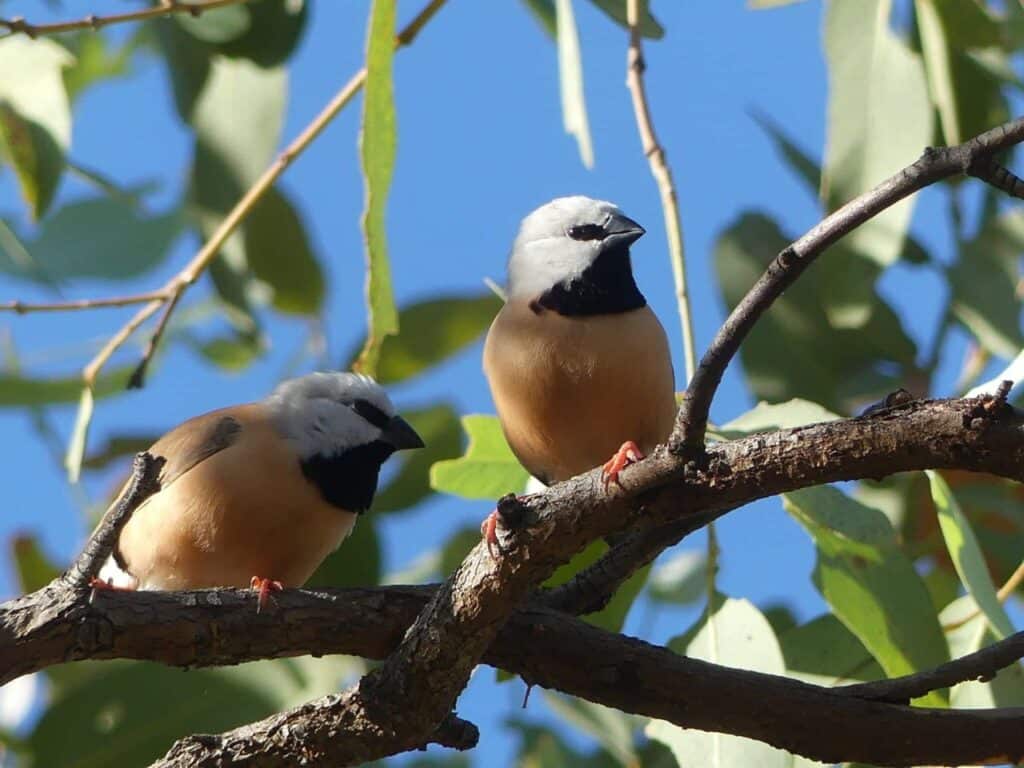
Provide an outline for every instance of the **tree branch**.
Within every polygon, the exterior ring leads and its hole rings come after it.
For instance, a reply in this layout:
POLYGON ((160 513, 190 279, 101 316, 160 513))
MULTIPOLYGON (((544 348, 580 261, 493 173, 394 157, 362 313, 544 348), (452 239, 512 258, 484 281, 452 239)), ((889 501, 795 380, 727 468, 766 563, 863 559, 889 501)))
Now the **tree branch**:
POLYGON ((247 2, 247 0, 163 0, 152 7, 124 13, 101 16, 91 14, 76 20, 44 24, 31 24, 22 17, 6 19, 0 18, 0 26, 8 30, 8 34, 0 36, 0 39, 18 34, 23 34, 33 39, 39 36, 85 29, 96 31, 112 24, 144 20, 179 13, 187 13, 197 18, 204 12, 229 5, 247 2))
POLYGON ((1024 118, 1018 118, 986 132, 960 145, 942 148, 928 148, 916 162, 832 213, 778 255, 725 321, 704 356, 684 396, 670 444, 673 451, 693 456, 701 455, 712 400, 726 368, 746 336, 759 318, 817 257, 840 238, 909 195, 939 181, 958 175, 972 175, 1013 194, 1020 187, 1004 178, 997 178, 992 169, 992 156, 1024 140, 1024 118))
POLYGON ((636 641, 615 637, 538 607, 519 613, 499 636, 504 621, 538 581, 594 538, 644 522, 656 526, 713 517, 748 501, 808 486, 927 468, 964 468, 1021 480, 1024 475, 1024 417, 992 398, 907 403, 871 415, 754 436, 710 447, 705 468, 687 472, 682 458, 663 449, 623 473, 624 488, 605 492, 596 470, 519 502, 528 528, 501 531, 506 556, 497 564, 478 545, 449 582, 432 594, 428 588, 317 592, 289 590, 277 595, 278 610, 255 617, 249 592, 232 590, 158 594, 100 593, 92 606, 84 601, 54 605, 48 588, 0 606, 0 682, 68 659, 133 657, 186 665, 235 663, 252 658, 342 652, 381 658, 397 646, 386 662, 350 691, 221 736, 186 742, 174 752, 212 765, 218 756, 244 757, 256 766, 306 759, 311 764, 344 764, 422 745, 433 738, 478 659, 505 667, 529 681, 682 725, 745 735, 820 759, 858 759, 876 763, 968 761, 1024 753, 1022 711, 940 713, 869 701, 784 680, 703 665, 636 641), (597 667, 579 664, 580 657, 602 660, 597 667), (427 601, 411 629, 404 630, 427 601))

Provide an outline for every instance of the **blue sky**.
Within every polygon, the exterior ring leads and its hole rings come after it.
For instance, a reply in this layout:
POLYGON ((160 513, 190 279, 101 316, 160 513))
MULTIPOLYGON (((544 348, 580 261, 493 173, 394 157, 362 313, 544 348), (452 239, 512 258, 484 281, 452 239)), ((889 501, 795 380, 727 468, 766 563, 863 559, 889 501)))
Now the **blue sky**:
MULTIPOLYGON (((582 168, 574 142, 561 128, 555 46, 518 0, 451 2, 395 62, 400 149, 387 218, 398 303, 442 293, 478 293, 486 276, 502 282, 506 255, 520 217, 555 195, 582 194, 613 200, 649 230, 633 251, 638 283, 669 332, 678 374, 684 367, 658 195, 639 145, 624 79, 626 33, 584 0, 574 2, 582 43, 587 98, 596 161, 593 170, 582 168)), ((816 223, 818 204, 787 169, 751 116, 755 110, 770 116, 813 156, 820 157, 825 134, 826 74, 820 46, 820 3, 804 2, 776 11, 750 11, 738 0, 727 2, 655 2, 653 10, 668 31, 663 41, 647 43, 648 87, 656 126, 679 186, 698 350, 703 350, 724 316, 710 257, 716 236, 745 209, 765 210, 795 236, 816 223)), ((312 240, 328 271, 330 297, 325 327, 331 364, 337 365, 364 334, 363 253, 358 221, 363 193, 357 150, 358 108, 349 108, 285 175, 283 185, 300 207, 312 240)), ((164 185, 149 200, 155 211, 177 199, 187 175, 190 144, 173 111, 161 62, 142 55, 132 76, 89 90, 76 105, 72 157, 128 185, 157 178, 164 185)), ((271 354, 239 375, 206 367, 181 347, 170 350, 152 372, 147 388, 98 405, 91 444, 114 432, 159 432, 198 412, 266 395, 308 330, 300 320, 277 320, 269 326, 271 354)), ((807 618, 824 608, 809 582, 814 550, 804 535, 772 499, 730 515, 719 525, 723 553, 719 589, 762 605, 783 600, 807 618)), ((0 471, 6 506, 0 521, 0 541, 21 530, 39 534, 47 550, 64 561, 74 553, 86 532, 78 499, 24 412, 0 410, 0 429, 9 448, 0 471)), ((292 68, 285 140, 294 136, 362 62, 366 3, 318 2, 292 68)), ((45 371, 75 371, 128 314, 123 309, 0 319, 28 364, 45 371)), ((479 522, 490 505, 443 498, 387 520, 383 527, 389 570, 399 569, 441 542, 457 526, 479 522)), ((392 393, 401 408, 447 398, 463 413, 493 412, 476 345, 460 357, 392 393)), ((931 331, 941 296, 937 280, 899 268, 884 280, 884 290, 918 341, 931 331)), ((496 724, 519 709, 519 685, 495 688, 484 670, 478 673, 460 709, 483 726, 482 748, 509 749, 496 724)), ((80 282, 66 293, 84 297, 155 288, 184 264, 198 244, 186 237, 159 271, 120 286, 80 282)), ((641 606, 627 627, 659 642, 686 629, 697 610, 655 612, 641 606)), ((726 422, 753 405, 735 365, 722 386, 712 416, 726 422)), ((913 229, 943 257, 939 194, 923 195, 913 229)), ((10 173, 0 176, 0 212, 24 215, 10 173)), ((48 298, 30 286, 0 277, 0 300, 48 298)), ((70 433, 73 408, 53 412, 61 439, 70 433)), ((73 181, 62 186, 60 200, 80 199, 88 191, 73 181)), ((46 18, 45 3, 25 3, 24 16, 46 18)), ((0 595, 15 589, 8 569, 0 568, 0 595)), ((400 18, 409 19, 419 4, 401 0, 400 18)), ((186 306, 208 293, 202 284, 186 295, 186 306)), ((84 490, 95 498, 109 488, 99 483, 84 490)), ((530 715, 544 711, 539 696, 531 704, 530 715)), ((958 359, 943 368, 947 383, 958 359)), ((703 547, 703 537, 696 537, 684 547, 703 547)))

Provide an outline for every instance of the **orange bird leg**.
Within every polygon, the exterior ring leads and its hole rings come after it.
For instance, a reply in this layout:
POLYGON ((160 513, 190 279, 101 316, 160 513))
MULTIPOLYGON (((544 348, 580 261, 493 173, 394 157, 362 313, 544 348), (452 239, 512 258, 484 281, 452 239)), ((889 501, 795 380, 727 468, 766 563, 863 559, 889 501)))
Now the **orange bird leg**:
POLYGON ((499 554, 502 554, 501 546, 496 533, 497 527, 500 520, 500 512, 495 508, 482 522, 480 528, 482 537, 486 541, 489 553, 494 560, 500 559, 495 553, 495 545, 499 554))
POLYGON ((644 455, 640 450, 636 443, 630 440, 623 443, 616 453, 602 467, 602 477, 605 488, 613 482, 621 486, 618 476, 622 469, 631 464, 643 459, 644 455))
POLYGON ((93 577, 89 583, 89 587, 95 591, 99 590, 114 591, 137 591, 136 587, 132 586, 123 586, 115 585, 98 577, 93 577))
POLYGON ((257 576, 253 576, 250 583, 250 588, 258 593, 257 612, 258 615, 267 606, 272 592, 284 590, 281 582, 257 576))

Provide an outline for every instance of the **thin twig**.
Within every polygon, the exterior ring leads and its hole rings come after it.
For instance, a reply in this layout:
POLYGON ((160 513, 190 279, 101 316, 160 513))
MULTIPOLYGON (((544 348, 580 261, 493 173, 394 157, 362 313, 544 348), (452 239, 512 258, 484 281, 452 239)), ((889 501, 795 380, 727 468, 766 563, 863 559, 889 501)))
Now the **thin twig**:
POLYGON ((179 13, 187 13, 194 17, 200 16, 203 12, 229 5, 247 2, 249 0, 194 0, 190 2, 183 0, 162 0, 157 5, 135 11, 99 16, 91 14, 76 20, 44 24, 35 24, 27 22, 23 17, 15 17, 8 19, 0 18, 0 26, 8 30, 7 34, 0 36, 0 39, 18 34, 23 34, 33 39, 39 36, 86 29, 95 31, 112 24, 144 20, 179 13))
MULTIPOLYGON (((997 597, 1000 602, 1005 602, 1024 581, 1024 561, 1022 561, 1003 585, 997 592, 997 597)), ((943 632, 950 632, 966 624, 981 615, 981 609, 977 608, 966 616, 959 620, 942 625, 943 632)))
POLYGON ((651 171, 660 193, 671 262, 673 271, 683 341, 687 383, 693 378, 696 365, 696 355, 687 287, 683 234, 675 184, 663 149, 656 136, 644 83, 645 63, 642 50, 642 40, 639 27, 640 11, 640 0, 627 0, 627 19, 629 27, 629 45, 627 55, 627 74, 626 83, 631 95, 635 118, 644 153, 648 159, 651 171))
MULTIPOLYGON (((356 72, 321 111, 283 151, 235 205, 208 240, 185 267, 156 293, 162 298, 150 302, 136 313, 102 348, 83 370, 83 381, 86 388, 93 389, 99 373, 113 355, 137 329, 165 305, 172 310, 186 289, 198 279, 225 242, 294 160, 300 155, 362 88, 367 74, 365 67, 356 72)), ((410 45, 423 27, 443 5, 446 0, 431 0, 396 37, 395 43, 398 48, 410 45)), ((162 335, 161 331, 168 321, 170 312, 166 312, 146 349, 140 366, 143 370, 154 353, 162 335)))
POLYGON ((146 451, 135 455, 132 476, 127 487, 115 505, 110 508, 99 524, 74 563, 63 577, 71 586, 81 589, 87 588, 115 547, 118 536, 134 511, 148 498, 159 490, 159 474, 166 460, 161 457, 154 457, 146 451))
POLYGON ((994 644, 930 670, 900 677, 838 687, 833 690, 840 694, 870 700, 903 703, 931 692, 966 681, 975 679, 990 680, 1001 670, 1013 664, 1024 657, 1024 632, 1019 632, 994 644))
POLYGON ((0 311, 7 311, 23 314, 42 312, 71 311, 100 308, 120 307, 153 301, 164 301, 167 297, 163 290, 149 292, 116 297, 73 300, 63 302, 43 303, 35 303, 18 301, 0 302, 0 311))
POLYGON ((960 145, 942 148, 927 148, 917 161, 835 211, 777 256, 724 323, 704 356, 684 396, 670 444, 672 452, 696 456, 703 454, 705 434, 712 400, 726 368, 746 336, 760 317, 820 254, 842 237, 904 198, 936 182, 958 175, 972 175, 994 184, 988 163, 992 156, 1024 140, 1024 118, 1018 118, 988 131, 960 145))
POLYGON ((183 292, 179 291, 171 296, 169 300, 165 303, 163 312, 139 362, 129 378, 127 385, 127 389, 138 389, 143 387, 146 373, 150 362, 163 335, 173 312, 183 292))

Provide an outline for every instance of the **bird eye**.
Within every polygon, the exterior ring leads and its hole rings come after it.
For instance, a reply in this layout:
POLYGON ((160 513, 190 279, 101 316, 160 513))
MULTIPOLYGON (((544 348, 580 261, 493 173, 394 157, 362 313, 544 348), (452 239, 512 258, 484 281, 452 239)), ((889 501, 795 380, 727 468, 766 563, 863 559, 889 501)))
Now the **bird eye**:
POLYGON ((581 241, 602 240, 607 234, 602 226, 596 224, 575 225, 568 229, 568 234, 570 238, 581 241))
POLYGON ((380 429, 384 429, 390 421, 390 417, 375 405, 364 399, 358 399, 353 402, 351 407, 355 412, 372 425, 380 429))

